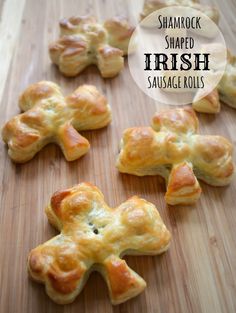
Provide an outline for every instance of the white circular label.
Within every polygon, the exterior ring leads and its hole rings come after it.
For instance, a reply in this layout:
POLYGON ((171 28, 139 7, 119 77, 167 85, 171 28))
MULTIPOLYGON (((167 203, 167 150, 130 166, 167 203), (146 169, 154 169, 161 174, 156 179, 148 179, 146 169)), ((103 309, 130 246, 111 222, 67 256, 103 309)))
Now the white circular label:
POLYGON ((218 27, 210 18, 201 12, 192 8, 181 6, 171 6, 155 11, 139 23, 131 38, 129 48, 132 49, 135 42, 137 47, 135 53, 130 53, 128 57, 128 61, 131 74, 138 86, 150 97, 162 103, 174 105, 181 105, 188 104, 201 99, 215 89, 219 82, 224 72, 227 60, 227 50, 223 36, 218 27))

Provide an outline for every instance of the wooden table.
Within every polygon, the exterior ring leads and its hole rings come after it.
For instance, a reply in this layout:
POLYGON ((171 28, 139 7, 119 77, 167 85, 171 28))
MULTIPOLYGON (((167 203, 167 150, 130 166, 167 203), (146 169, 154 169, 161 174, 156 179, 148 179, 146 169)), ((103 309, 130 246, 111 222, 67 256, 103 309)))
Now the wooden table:
MULTIPOLYGON (((101 19, 124 13, 136 20, 143 1, 113 0, 40 0, 36 1, 24 0, 0 0, 0 125, 19 112, 18 105, 18 95, 28 84, 42 80, 52 80, 60 85, 66 95, 82 83, 94 84, 108 96, 113 114, 113 122, 108 128, 84 133, 91 143, 91 151, 79 161, 69 163, 65 161, 59 148, 53 145, 47 146, 31 161, 23 165, 12 164, 2 141, 0 147, 0 178, 1 198, 0 221, 0 313, 7 313, 51 313, 55 312, 72 313, 186 313, 232 313, 236 311, 236 181, 226 188, 214 188, 202 183, 203 194, 197 205, 189 207, 167 207, 164 201, 165 185, 158 177, 146 177, 142 178, 119 174, 114 166, 122 131, 129 126, 148 125, 153 114, 161 105, 146 97, 131 78, 127 64, 123 72, 116 78, 109 80, 103 80, 95 68, 90 68, 78 77, 71 79, 64 78, 50 62, 47 49, 48 43, 58 37, 58 18, 78 14, 93 13, 101 19), (114 307, 109 302, 107 289, 101 277, 97 273, 92 274, 83 291, 73 304, 62 306, 56 305, 47 297, 43 286, 28 279, 26 264, 27 254, 32 248, 54 236, 56 232, 49 224, 43 209, 54 191, 84 181, 89 181, 99 186, 104 193, 107 201, 112 206, 116 206, 131 195, 138 194, 156 205, 173 236, 172 244, 168 252, 159 257, 126 257, 127 263, 147 281, 147 288, 141 295, 121 305, 114 307)), ((199 114, 202 134, 217 134, 225 136, 236 143, 236 111, 223 104, 221 113, 215 116, 199 114)), ((221 27, 230 48, 234 50, 236 43, 236 4, 235 0, 214 0, 221 10, 221 27)))

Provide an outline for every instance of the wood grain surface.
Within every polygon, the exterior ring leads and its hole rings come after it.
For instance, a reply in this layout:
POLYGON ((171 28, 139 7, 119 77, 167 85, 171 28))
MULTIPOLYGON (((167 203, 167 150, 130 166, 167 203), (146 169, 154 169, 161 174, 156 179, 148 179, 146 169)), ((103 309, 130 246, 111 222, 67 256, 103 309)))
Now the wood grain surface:
MULTIPOLYGON (((48 43, 58 37, 58 20, 62 17, 92 13, 103 19, 118 14, 127 14, 134 23, 142 6, 142 1, 136 0, 0 0, 0 125, 19 112, 18 105, 18 94, 31 83, 43 80, 51 80, 59 84, 66 95, 82 83, 94 84, 105 93, 111 104, 113 115, 112 124, 106 128, 98 131, 84 132, 91 144, 91 151, 80 160, 70 163, 66 162, 59 148, 53 145, 47 146, 31 161, 23 165, 15 165, 9 160, 4 143, 0 143, 0 179, 1 197, 0 220, 0 313, 55 313, 180 313, 236 313, 236 181, 224 188, 216 188, 201 184, 203 191, 200 201, 194 206, 184 207, 167 207, 164 201, 165 186, 162 180, 157 177, 146 177, 142 178, 119 174, 115 167, 115 161, 122 132, 126 127, 148 125, 154 112, 162 106, 145 96, 132 79, 127 64, 124 70, 118 77, 108 80, 102 79, 95 68, 91 67, 78 77, 71 79, 64 78, 50 62, 47 49, 48 43), (56 231, 50 226, 44 213, 44 208, 54 191, 84 181, 89 181, 97 185, 103 192, 108 203, 112 206, 116 206, 133 194, 140 195, 155 204, 173 236, 172 243, 168 252, 159 257, 125 257, 129 265, 147 281, 147 288, 141 295, 121 305, 114 307, 109 303, 107 287, 101 277, 97 273, 92 274, 83 291, 73 304, 62 306, 56 305, 47 297, 43 286, 31 281, 27 276, 26 262, 27 254, 31 249, 55 235, 56 231)), ((222 104, 221 113, 215 116, 199 114, 201 134, 221 134, 236 143, 236 110, 222 104)), ((235 53, 236 43, 236 4, 235 0, 213 1, 221 10, 221 27, 228 45, 235 53)))

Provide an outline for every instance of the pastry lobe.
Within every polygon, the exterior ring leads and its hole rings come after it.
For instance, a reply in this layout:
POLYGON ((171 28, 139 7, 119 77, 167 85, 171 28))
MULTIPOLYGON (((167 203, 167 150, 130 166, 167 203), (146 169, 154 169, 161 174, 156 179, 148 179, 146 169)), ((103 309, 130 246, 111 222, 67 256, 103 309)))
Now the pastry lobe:
MULTIPOLYGON (((236 108, 236 100, 235 102, 236 90, 235 84, 236 78, 236 57, 232 55, 228 50, 227 53, 227 61, 224 73, 217 87, 211 92, 203 97, 199 101, 198 99, 202 92, 200 89, 197 93, 193 102, 193 107, 196 111, 206 113, 218 113, 220 110, 220 101, 225 103, 234 108, 236 108)), ((212 53, 216 54, 216 61, 217 59, 217 54, 219 60, 224 57, 221 55, 225 52, 223 47, 220 45, 213 45, 212 53)), ((217 69, 217 63, 216 66, 217 69)))
POLYGON ((234 172, 234 165, 232 160, 233 148, 232 144, 225 138, 221 136, 204 136, 196 135, 193 139, 193 149, 194 153, 192 157, 196 172, 197 176, 204 181, 209 184, 215 186, 224 186, 229 184, 232 179, 234 172))
MULTIPOLYGON (((126 18, 122 17, 115 17, 113 18, 108 20, 104 22, 104 26, 107 31, 109 35, 109 41, 110 45, 120 49, 122 50, 124 55, 127 55, 130 42, 130 39, 135 29, 134 27, 129 24, 126 18)), ((133 48, 129 50, 129 51, 133 52, 135 49, 135 45, 133 48)))
POLYGON ((74 93, 65 98, 56 84, 46 81, 42 81, 28 87, 21 95, 19 101, 19 105, 23 113, 16 116, 6 123, 2 130, 2 138, 8 146, 8 153, 12 160, 19 163, 25 162, 33 158, 36 153, 49 143, 57 143, 61 148, 65 157, 68 161, 76 160, 87 152, 90 146, 88 140, 77 132, 81 130, 98 129, 107 125, 111 119, 111 115, 110 108, 105 97, 93 86, 87 85, 80 86, 74 93))
POLYGON ((83 29, 87 27, 87 25, 95 24, 97 22, 95 17, 87 15, 88 16, 73 16, 69 18, 65 18, 61 19, 59 23, 60 29, 60 34, 61 36, 66 35, 71 35, 76 34, 82 30, 83 29))
POLYGON ((234 172, 234 166, 232 156, 233 150, 232 145, 226 138, 219 136, 206 136, 198 134, 198 120, 196 115, 192 109, 188 108, 178 109, 166 110, 155 115, 152 121, 152 127, 141 127, 131 128, 124 131, 119 155, 117 159, 117 167, 120 172, 132 174, 140 176, 149 175, 159 175, 164 178, 167 186, 167 191, 165 196, 167 203, 171 205, 195 203, 201 193, 201 189, 197 178, 202 180, 213 186, 225 186, 231 182, 234 172))
POLYGON ((171 109, 156 113, 153 118, 152 121, 152 127, 156 132, 163 131, 169 131, 173 133, 184 133, 182 134, 190 133, 194 133, 198 131, 199 123, 196 115, 192 109, 188 107, 183 108, 185 109, 179 110, 175 110, 171 109))
POLYGON ((49 49, 52 62, 58 65, 61 72, 68 76, 75 76, 79 72, 83 70, 89 65, 88 54, 89 48, 89 44, 85 37, 86 36, 70 35, 64 35, 56 42, 50 45, 49 49))
POLYGON ((44 277, 47 277, 47 293, 59 303, 65 303, 70 302, 73 297, 75 298, 76 289, 82 284, 86 270, 86 265, 78 260, 78 255, 75 244, 71 241, 60 235, 31 251, 28 258, 28 266, 30 275, 37 281, 43 283, 44 281, 44 277), (59 241, 61 245, 58 245, 59 241))
POLYGON ((228 57, 228 61, 226 66, 225 71, 221 80, 219 83, 218 88, 221 102, 222 101, 228 105, 234 108, 236 108, 236 63, 236 57, 232 55, 229 53, 228 57))
POLYGON ((214 113, 212 114, 219 113, 220 111, 220 103, 219 94, 217 88, 216 88, 211 91, 211 92, 200 99, 199 98, 199 94, 200 96, 201 92, 199 89, 195 96, 192 106, 195 111, 203 113, 214 113))
POLYGON ((145 282, 138 274, 134 272, 120 256, 126 254, 146 254, 155 255, 163 252, 168 249, 171 236, 154 205, 138 197, 132 197, 115 209, 110 208, 105 202, 103 195, 97 187, 87 183, 83 183, 69 189, 56 192, 52 197, 46 211, 49 221, 62 233, 32 250, 28 258, 28 268, 30 276, 37 281, 45 284, 47 294, 57 303, 64 304, 72 302, 81 291, 89 275, 93 271, 100 272, 107 284, 112 304, 119 304, 141 293, 146 286, 145 282))
POLYGON ((72 17, 68 19, 64 19, 60 21, 60 38, 49 46, 49 51, 52 62, 58 65, 60 71, 67 76, 75 76, 85 69, 88 65, 95 64, 103 77, 111 77, 115 76, 123 69, 124 63, 123 56, 127 54, 129 42, 134 30, 134 29, 125 18, 117 17, 106 21, 102 24, 98 23, 95 17, 89 16, 82 16, 80 17, 72 17))

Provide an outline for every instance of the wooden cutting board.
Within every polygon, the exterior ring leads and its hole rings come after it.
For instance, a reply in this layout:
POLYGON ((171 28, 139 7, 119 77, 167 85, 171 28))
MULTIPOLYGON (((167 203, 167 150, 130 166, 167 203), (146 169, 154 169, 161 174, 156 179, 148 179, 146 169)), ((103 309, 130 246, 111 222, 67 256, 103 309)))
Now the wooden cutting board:
MULTIPOLYGON (((122 132, 126 127, 148 125, 153 114, 161 105, 151 100, 141 92, 132 79, 127 64, 124 70, 118 77, 108 80, 102 79, 95 68, 90 68, 78 77, 72 79, 64 78, 50 62, 47 50, 48 43, 58 37, 58 18, 79 14, 93 13, 102 19, 118 14, 125 14, 135 21, 142 6, 142 1, 118 0, 0 0, 0 125, 19 112, 18 105, 18 94, 31 83, 41 80, 52 80, 60 85, 66 95, 82 83, 94 84, 105 93, 111 104, 113 115, 112 124, 105 129, 83 133, 91 143, 91 151, 81 159, 70 163, 66 162, 59 148, 53 145, 47 146, 31 161, 23 165, 12 164, 2 141, 0 147, 0 179, 1 197, 0 220, 0 313, 55 313, 112 313, 191 313, 231 313, 236 312, 236 182, 225 188, 214 188, 202 183, 203 192, 200 200, 195 206, 183 207, 167 207, 164 201, 165 186, 162 180, 157 177, 146 177, 142 178, 119 174, 115 167, 115 161, 122 132), (167 253, 157 257, 126 257, 128 264, 146 280, 147 288, 141 295, 121 305, 114 307, 109 302, 107 288, 101 277, 97 273, 92 274, 83 291, 73 304, 62 306, 56 305, 47 297, 43 286, 28 279, 26 264, 27 254, 32 248, 54 236, 56 232, 49 224, 43 210, 53 192, 83 181, 89 181, 97 185, 104 192, 107 202, 112 206, 116 206, 134 194, 144 197, 155 204, 173 236, 171 247, 167 253)), ((199 114, 201 134, 217 134, 225 136, 235 144, 236 139, 236 110, 222 104, 221 114, 215 115, 199 114)), ((214 0, 221 10, 221 27, 228 45, 232 49, 236 48, 236 4, 235 0, 214 0)))

